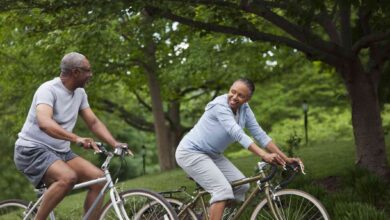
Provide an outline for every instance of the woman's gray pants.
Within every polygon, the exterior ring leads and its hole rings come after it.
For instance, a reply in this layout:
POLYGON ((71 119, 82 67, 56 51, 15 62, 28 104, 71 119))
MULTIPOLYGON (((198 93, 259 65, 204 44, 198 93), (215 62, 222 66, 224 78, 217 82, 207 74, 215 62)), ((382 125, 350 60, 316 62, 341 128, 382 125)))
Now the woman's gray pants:
POLYGON ((240 201, 244 201, 245 197, 245 193, 249 190, 249 184, 245 184, 232 189, 230 182, 246 177, 226 158, 222 154, 218 155, 210 155, 200 152, 186 150, 179 146, 176 152, 176 160, 180 167, 200 185, 208 192, 211 194, 210 204, 219 201, 234 199, 240 201))

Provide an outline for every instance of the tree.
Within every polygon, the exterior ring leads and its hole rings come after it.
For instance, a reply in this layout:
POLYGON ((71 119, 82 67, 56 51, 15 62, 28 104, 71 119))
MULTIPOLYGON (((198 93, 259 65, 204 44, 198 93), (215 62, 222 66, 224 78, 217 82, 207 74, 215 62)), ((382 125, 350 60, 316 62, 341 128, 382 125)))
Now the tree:
MULTIPOLYGON (((17 57, 26 52, 24 42, 28 44, 29 51, 39 62, 35 63, 38 74, 22 76, 18 79, 34 79, 34 86, 17 92, 24 95, 42 82, 39 76, 52 77, 51 71, 55 69, 62 54, 71 49, 85 52, 91 61, 96 74, 92 88, 87 88, 94 106, 110 113, 114 113, 135 128, 150 132, 155 132, 159 162, 162 170, 175 168, 174 152, 183 134, 191 128, 205 102, 220 92, 230 81, 226 82, 231 76, 242 74, 242 65, 246 65, 247 72, 261 69, 261 63, 250 65, 244 64, 238 59, 232 60, 230 56, 251 51, 259 52, 250 42, 224 37, 210 37, 206 42, 197 35, 192 35, 192 29, 187 29, 182 26, 174 29, 167 27, 175 25, 168 21, 157 21, 142 13, 133 13, 123 10, 118 10, 114 4, 108 9, 103 5, 91 8, 89 4, 80 3, 70 4, 74 7, 66 7, 67 3, 57 1, 45 5, 43 0, 13 6, 3 20, 14 24, 3 28, 10 30, 7 40, 11 44, 3 44, 4 51, 12 51, 17 57), (127 91, 126 97, 110 96, 111 91, 119 93, 121 89, 127 91), (142 109, 137 111, 137 106, 128 104, 129 98, 138 102, 142 109), (189 102, 196 106, 190 110, 180 107, 189 102), (93 94, 102 91, 103 96, 97 100, 93 94), (191 44, 190 49, 183 49, 179 45, 191 44), (20 51, 13 49, 12 44, 20 45, 20 51), (50 68, 46 68, 42 61, 51 64, 50 68), (69 14, 82 14, 86 15, 73 17, 69 14), (182 121, 182 112, 187 120, 182 121), (239 50, 235 49, 237 45, 241 45, 239 50), (51 56, 45 59, 45 53, 51 56), (217 57, 211 60, 208 56, 217 57), (39 48, 41 53, 35 54, 39 48), (25 12, 21 17, 20 11, 25 12)), ((15 73, 24 71, 20 70, 14 72, 6 70, 8 79, 15 79, 15 73)), ((14 93, 12 86, 7 94, 14 93)), ((10 56, 4 53, 2 57, 10 56)), ((21 63, 15 62, 16 67, 21 63)))
POLYGON ((388 163, 385 155, 385 146, 378 94, 378 88, 384 73, 384 68, 389 62, 390 45, 389 38, 390 34, 389 27, 390 20, 387 12, 390 7, 389 1, 380 1, 376 2, 351 0, 335 1, 307 1, 297 0, 275 1, 236 1, 197 0, 177 1, 173 0, 139 1, 112 1, 108 0, 96 2, 92 1, 54 1, 39 0, 35 1, 6 1, 0 7, 0 11, 12 11, 20 20, 26 18, 19 14, 26 11, 25 15, 31 18, 27 21, 35 25, 27 25, 25 30, 41 31, 46 29, 50 30, 52 21, 57 25, 53 30, 63 27, 76 27, 80 25, 88 25, 104 19, 118 19, 117 15, 128 13, 137 14, 146 9, 149 15, 158 18, 164 18, 201 29, 200 34, 205 36, 209 32, 227 33, 229 37, 242 36, 251 41, 260 42, 266 42, 271 45, 283 45, 299 51, 306 55, 309 60, 318 60, 336 69, 343 81, 348 92, 352 113, 352 121, 356 146, 356 163, 380 175, 385 175, 389 173, 388 163), (44 19, 33 20, 43 14, 48 16, 44 19))
POLYGON ((301 1, 297 0, 281 1, 263 1, 259 0, 249 1, 219 1, 209 0, 195 1, 189 0, 187 1, 148 1, 143 5, 151 15, 176 21, 203 30, 235 35, 245 36, 254 41, 263 42, 268 42, 275 45, 284 45, 296 49, 306 55, 307 59, 321 61, 336 69, 341 77, 348 92, 352 113, 352 120, 356 149, 356 163, 382 176, 390 175, 385 150, 384 134, 380 114, 380 107, 378 97, 378 88, 380 80, 384 73, 383 68, 389 62, 390 46, 390 18, 387 12, 390 8, 390 1, 356 1, 352 0, 334 1, 301 1))

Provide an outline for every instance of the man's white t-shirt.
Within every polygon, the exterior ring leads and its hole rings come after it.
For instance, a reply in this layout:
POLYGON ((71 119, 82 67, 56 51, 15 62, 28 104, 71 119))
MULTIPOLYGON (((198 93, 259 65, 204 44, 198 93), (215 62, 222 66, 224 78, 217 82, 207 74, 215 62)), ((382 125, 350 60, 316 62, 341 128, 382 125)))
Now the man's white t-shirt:
POLYGON ((50 136, 39 128, 36 115, 36 107, 40 104, 47 104, 53 108, 53 118, 61 127, 70 132, 72 131, 76 123, 79 111, 89 107, 86 91, 82 88, 78 88, 74 91, 71 91, 66 88, 59 77, 58 77, 42 84, 35 93, 27 118, 21 131, 18 135, 18 139, 14 145, 35 148, 37 148, 46 146, 58 152, 66 152, 70 150, 70 142, 65 140, 57 139, 50 136))

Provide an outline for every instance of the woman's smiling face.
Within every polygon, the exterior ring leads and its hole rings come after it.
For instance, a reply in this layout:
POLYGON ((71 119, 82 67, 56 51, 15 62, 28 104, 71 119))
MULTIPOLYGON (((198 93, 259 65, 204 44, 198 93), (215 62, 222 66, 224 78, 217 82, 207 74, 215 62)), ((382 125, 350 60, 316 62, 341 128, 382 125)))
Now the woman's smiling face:
POLYGON ((244 83, 240 81, 236 81, 231 87, 228 94, 228 103, 233 112, 236 112, 237 110, 240 106, 248 101, 249 101, 251 94, 250 95, 250 90, 245 83, 244 83))

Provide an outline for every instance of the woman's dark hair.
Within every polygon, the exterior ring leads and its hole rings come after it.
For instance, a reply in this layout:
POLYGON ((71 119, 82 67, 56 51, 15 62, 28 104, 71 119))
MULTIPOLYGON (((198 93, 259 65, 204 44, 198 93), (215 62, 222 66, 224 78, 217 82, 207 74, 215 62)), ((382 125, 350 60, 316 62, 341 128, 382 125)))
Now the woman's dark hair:
POLYGON ((246 78, 240 78, 235 81, 235 82, 239 81, 243 83, 249 88, 250 92, 250 96, 252 96, 255 90, 255 86, 254 84, 250 79, 246 78))

